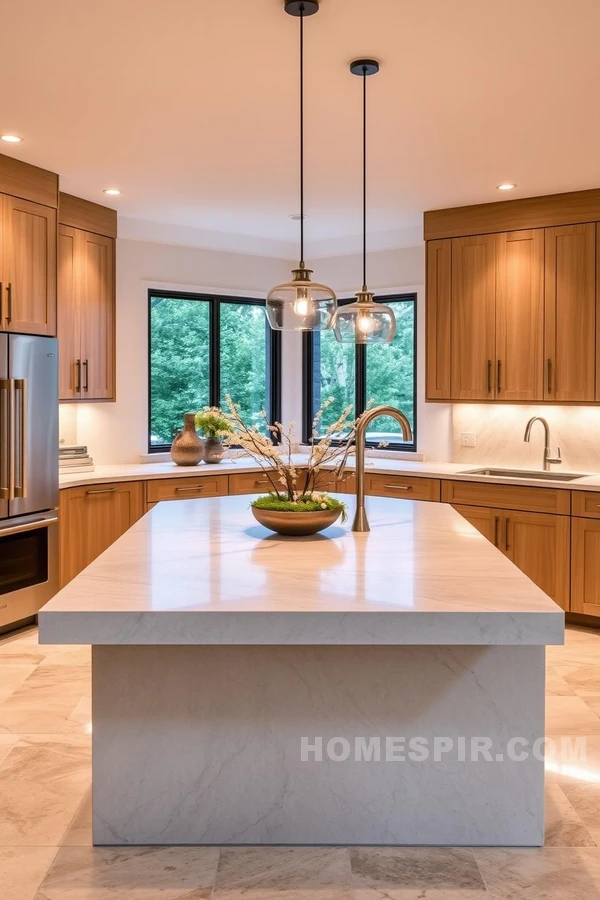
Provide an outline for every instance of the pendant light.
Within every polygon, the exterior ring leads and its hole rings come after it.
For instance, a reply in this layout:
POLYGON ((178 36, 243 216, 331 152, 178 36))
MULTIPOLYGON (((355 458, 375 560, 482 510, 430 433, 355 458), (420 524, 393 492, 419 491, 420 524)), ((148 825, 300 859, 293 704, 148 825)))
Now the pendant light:
POLYGON ((379 62, 371 59, 359 59, 350 64, 350 73, 362 77, 363 81, 363 281, 362 288, 356 295, 357 301, 349 305, 338 308, 334 324, 335 338, 341 343, 371 344, 376 343, 389 343, 394 339, 396 331, 396 321, 394 311, 388 306, 375 302, 373 293, 368 290, 367 283, 366 211, 367 171, 366 157, 367 141, 367 91, 366 87, 367 77, 379 72, 379 62))
POLYGON ((304 18, 318 12, 319 8, 318 0, 285 0, 285 12, 300 19, 300 257, 299 266, 291 271, 293 276, 291 281, 277 285, 268 292, 266 303, 266 313, 271 329, 282 331, 318 331, 327 329, 332 327, 337 305, 335 293, 331 288, 311 281, 312 270, 305 267, 304 256, 304 46, 304 18))

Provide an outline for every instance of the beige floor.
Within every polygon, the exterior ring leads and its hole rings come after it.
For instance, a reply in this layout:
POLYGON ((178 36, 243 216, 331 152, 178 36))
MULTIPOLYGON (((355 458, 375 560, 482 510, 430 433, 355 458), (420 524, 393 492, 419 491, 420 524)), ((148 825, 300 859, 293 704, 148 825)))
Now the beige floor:
POLYGON ((552 736, 586 736, 587 759, 569 765, 554 759, 548 763, 546 847, 538 850, 378 848, 172 848, 92 849, 90 819, 90 691, 89 648, 39 647, 35 629, 0 640, 0 900, 242 900, 510 900, 600 900, 600 633, 570 628, 565 646, 548 650, 547 731, 552 736))

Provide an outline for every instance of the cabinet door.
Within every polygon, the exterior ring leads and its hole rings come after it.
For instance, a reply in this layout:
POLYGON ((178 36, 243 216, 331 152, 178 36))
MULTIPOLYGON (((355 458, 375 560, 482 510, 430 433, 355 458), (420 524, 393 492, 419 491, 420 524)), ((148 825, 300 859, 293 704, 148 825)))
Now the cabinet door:
POLYGON ((545 376, 544 399, 557 401, 589 401, 595 399, 595 266, 596 236, 594 223, 545 229, 545 376))
POLYGON ((569 610, 570 517, 504 510, 500 547, 517 567, 522 571, 560 606, 565 610, 569 610))
POLYGON ((450 238, 436 241, 428 241, 426 245, 426 398, 434 400, 449 400, 451 396, 451 259, 452 246, 450 238))
POLYGON ((3 232, 3 276, 5 292, 4 329, 15 332, 44 335, 56 335, 56 232, 57 210, 38 204, 5 195, 2 200, 4 225, 3 232))
POLYGON ((451 392, 453 400, 486 400, 495 398, 493 371, 495 347, 495 235, 482 235, 473 237, 452 239, 451 366, 451 392))
POLYGON ((458 505, 453 505, 453 508, 458 512, 492 543, 496 546, 498 546, 502 516, 502 511, 493 508, 477 507, 473 507, 458 505))
POLYGON ((572 517, 571 571, 571 611, 594 616, 600 616, 600 520, 576 517, 572 517))
POLYGON ((121 483, 92 485, 61 490, 60 499, 60 572, 61 586, 67 583, 80 572, 135 523, 145 513, 144 482, 125 482, 121 483))
POLYGON ((67 226, 60 225, 58 237, 57 321, 57 334, 59 341, 59 397, 60 401, 78 399, 81 395, 81 352, 80 348, 81 332, 80 306, 78 301, 77 248, 77 234, 75 229, 67 226))
POLYGON ((543 399, 544 272, 544 229, 512 232, 496 235, 496 358, 494 378, 496 399, 511 401, 539 401, 543 399))
POLYGON ((98 400, 115 399, 114 372, 115 336, 115 243, 114 239, 78 230, 80 273, 81 283, 80 292, 81 318, 81 348, 83 372, 82 383, 82 399, 87 400, 98 400))

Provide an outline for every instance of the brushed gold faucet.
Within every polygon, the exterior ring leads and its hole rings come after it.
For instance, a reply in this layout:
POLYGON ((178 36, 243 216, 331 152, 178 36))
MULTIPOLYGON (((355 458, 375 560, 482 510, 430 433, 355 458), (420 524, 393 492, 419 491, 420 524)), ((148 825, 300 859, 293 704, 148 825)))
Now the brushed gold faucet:
MULTIPOLYGON (((366 430, 373 420, 384 416, 394 418, 401 427, 404 441, 408 442, 412 440, 412 429, 406 416, 396 407, 382 405, 366 411, 359 417, 356 429, 355 441, 356 455, 356 511, 351 531, 358 532, 370 532, 365 506, 364 484, 365 478, 365 450, 366 430)), ((352 443, 349 443, 337 472, 338 479, 343 475, 352 443)))
POLYGON ((524 436, 524 441, 529 443, 532 426, 537 420, 541 423, 544 429, 545 443, 544 442, 543 465, 544 471, 550 471, 550 464, 561 464, 562 462, 560 447, 557 447, 557 453, 556 457, 551 456, 550 441, 550 431, 548 423, 545 418, 538 416, 534 416, 527 423, 524 436))

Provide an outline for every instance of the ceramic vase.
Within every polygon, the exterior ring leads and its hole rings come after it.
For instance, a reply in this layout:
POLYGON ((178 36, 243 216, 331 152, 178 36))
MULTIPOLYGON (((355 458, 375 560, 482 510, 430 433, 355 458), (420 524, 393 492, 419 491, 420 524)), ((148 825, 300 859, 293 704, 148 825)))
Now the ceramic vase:
POLYGON ((189 413, 184 415, 184 429, 178 432, 173 441, 171 448, 171 456, 174 462, 180 466, 194 466, 201 462, 204 456, 204 448, 203 443, 197 434, 195 427, 195 413, 189 413))
POLYGON ((206 464, 215 464, 220 463, 224 455, 225 450, 221 438, 215 437, 208 437, 204 439, 204 459, 206 464))

